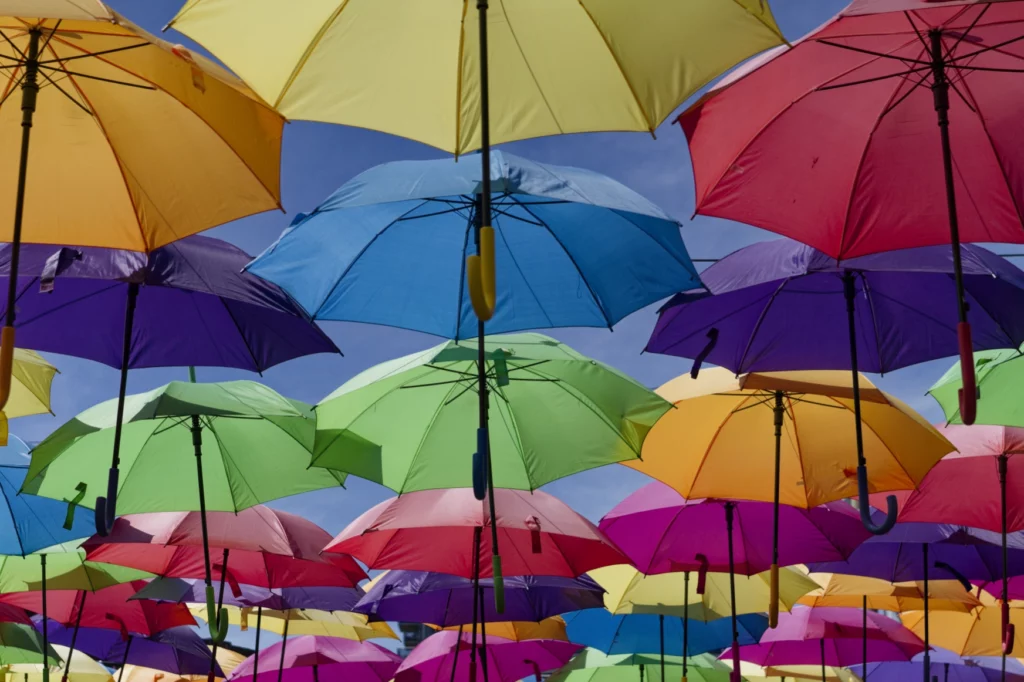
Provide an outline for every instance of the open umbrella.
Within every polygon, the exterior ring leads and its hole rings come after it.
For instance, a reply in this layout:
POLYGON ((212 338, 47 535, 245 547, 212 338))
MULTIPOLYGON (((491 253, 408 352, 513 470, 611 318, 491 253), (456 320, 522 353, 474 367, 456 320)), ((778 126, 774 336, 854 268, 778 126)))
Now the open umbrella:
POLYGON ((658 656, 640 653, 630 654, 607 654, 597 649, 588 648, 579 652, 565 665, 547 679, 553 682, 665 682, 682 679, 697 682, 728 682, 731 671, 728 666, 709 657, 700 656, 689 660, 689 676, 683 671, 685 658, 678 656, 665 657, 665 663, 663 667, 658 656))
MULTIPOLYGON (((999 350, 978 351, 973 357, 978 391, 984 391, 987 400, 979 404, 975 422, 981 425, 1024 427, 1024 415, 1017 401, 1012 399, 1019 387, 1019 382, 1024 373, 1024 363, 1016 362, 1023 354, 1020 348, 1007 348, 999 350)), ((957 397, 962 387, 960 364, 959 360, 947 370, 931 387, 928 392, 939 404, 948 423, 966 424, 962 417, 957 397)))
MULTIPOLYGON (((208 674, 199 675, 178 673, 172 673, 142 666, 129 665, 115 672, 119 682, 207 682, 208 674)), ((219 667, 226 676, 230 676, 233 671, 247 656, 237 651, 220 646, 216 652, 216 659, 219 667)), ((217 677, 218 681, 226 679, 217 677)))
MULTIPOLYGON (((342 611, 325 611, 313 609, 299 609, 279 610, 263 609, 258 616, 261 620, 261 628, 278 634, 295 636, 310 635, 332 637, 362 641, 373 639, 399 639, 386 622, 378 621, 370 622, 366 615, 342 611)), ((253 607, 227 606, 230 624, 239 626, 244 632, 255 620, 253 607)), ((194 616, 204 621, 209 620, 205 606, 194 606, 189 608, 194 616)))
MULTIPOLYGON (((624 463, 668 484, 689 499, 708 497, 768 501, 775 505, 772 528, 773 554, 771 569, 776 576, 779 564, 780 505, 808 508, 862 493, 867 501, 866 455, 874 463, 871 490, 911 489, 938 460, 954 448, 907 405, 877 389, 864 379, 862 387, 843 371, 734 374, 721 368, 704 372, 696 379, 687 374, 663 385, 657 392, 678 406, 657 423, 644 443, 643 459, 624 463), (851 420, 867 429, 848 428, 851 420)), ((895 497, 889 503, 890 516, 880 526, 861 516, 864 527, 876 534, 887 529, 896 514, 895 497)), ((769 605, 770 619, 777 617, 777 606, 769 605)))
MULTIPOLYGON (((33 5, 27 18, 25 4, 11 0, 0 5, 0 31, 6 36, 0 51, 5 64, 4 91, 10 94, 20 88, 21 107, 2 119, 3 134, 11 148, 20 141, 20 154, 10 154, 1 174, 6 188, 3 213, 13 216, 13 225, 3 231, 3 241, 11 242, 9 271, 18 274, 21 243, 66 244, 147 251, 222 223, 280 206, 280 154, 283 118, 228 72, 202 57, 146 33, 96 0, 86 4, 49 1, 33 5)), ((18 297, 17 276, 8 281, 0 359, 0 409, 8 399, 18 297)))
MULTIPOLYGON (((314 427, 311 408, 303 403, 292 401, 255 382, 237 381, 206 384, 175 382, 126 399, 123 420, 117 420, 116 399, 95 406, 59 428, 35 448, 24 491, 69 500, 76 488, 83 497, 89 486, 103 488, 102 470, 115 431, 122 431, 128 449, 122 455, 129 473, 120 483, 121 512, 199 511, 207 603, 213 612, 214 594, 206 510, 235 512, 269 500, 307 491, 340 485, 344 475, 308 467, 314 427)), ((210 629, 215 640, 222 641, 227 629, 226 621, 210 629)))
POLYGON ((0 622, 0 657, 4 665, 25 664, 44 664, 45 671, 43 675, 44 680, 48 679, 48 672, 51 665, 59 664, 61 660, 58 654, 32 626, 18 623, 0 622))
MULTIPOLYGON (((931 654, 931 669, 925 673, 938 682, 1000 682, 1004 679, 1008 682, 1024 682, 1024 670, 1016 672, 1008 672, 1003 676, 999 668, 987 666, 982 659, 959 656, 953 652, 936 649, 931 654)), ((920 653, 910 661, 894 661, 870 663, 866 667, 862 665, 850 665, 851 671, 864 679, 870 678, 875 682, 900 682, 922 676, 923 659, 920 653)))
MULTIPOLYGON (((111 674, 101 663, 79 651, 68 666, 69 670, 62 678, 62 682, 113 682, 111 674)), ((44 663, 18 663, 4 666, 6 672, 12 675, 12 682, 42 682, 44 663)), ((61 660, 68 661, 72 660, 70 648, 59 645, 51 645, 51 649, 61 660)), ((59 672, 59 670, 52 670, 49 672, 59 672)))
POLYGON ((402 660, 397 655, 373 643, 328 637, 322 637, 307 635, 290 640, 287 653, 283 649, 284 641, 257 652, 238 665, 229 679, 240 682, 257 682, 261 680, 282 679, 286 682, 333 682, 344 679, 353 682, 386 682, 393 677, 402 660), (258 659, 261 673, 254 675, 254 666, 258 659))
MULTIPOLYGON (((406 621, 430 623, 442 627, 467 625, 473 622, 473 580, 449 574, 415 571, 393 570, 382 573, 365 586, 366 593, 351 610, 391 621, 406 621)), ((480 589, 483 594, 483 623, 506 621, 537 622, 556 615, 586 608, 599 608, 603 605, 604 588, 586 575, 577 578, 537 575, 505 576, 505 611, 499 615, 487 593, 493 591, 493 579, 480 579, 480 589)))
MULTIPOLYGON (((927 614, 934 644, 962 656, 1004 656, 1006 647, 1011 650, 1018 647, 1024 647, 1024 639, 1017 637, 1015 625, 1020 625, 1024 633, 1024 611, 1014 607, 1008 610, 1011 627, 1008 634, 1004 634, 1002 612, 996 599, 987 592, 981 591, 979 595, 982 605, 968 612, 957 612, 945 611, 927 614), (1006 637, 1014 637, 1015 641, 1006 642, 1006 637)), ((921 637, 925 631, 925 611, 915 611, 901 614, 902 623, 921 637)))
MULTIPOLYGON (((799 598, 799 604, 814 607, 841 607, 880 610, 898 613, 924 609, 923 583, 916 581, 895 583, 882 579, 837 573, 812 573, 808 576, 819 583, 819 587, 799 598)), ((961 583, 955 580, 930 580, 928 584, 928 609, 969 612, 981 604, 972 592, 966 591, 961 583)))
MULTIPOLYGON (((122 415, 129 369, 162 366, 222 366, 261 372, 288 359, 320 352, 337 352, 335 345, 279 287, 240 271, 250 256, 227 242, 198 235, 143 253, 113 249, 27 245, 20 249, 17 283, 18 335, 23 344, 36 349, 87 358, 121 370, 118 398, 122 415), (68 328, 88 328, 88 334, 66 334, 68 328)), ((120 433, 114 433, 107 496, 97 499, 97 533, 105 536, 114 520, 120 449, 120 433)), ((0 286, 11 279, 13 247, 0 248, 0 286)))
POLYGON ((500 638, 491 638, 484 647, 472 643, 469 635, 451 631, 441 631, 425 639, 407 656, 394 675, 395 682, 417 682, 423 679, 453 679, 457 681, 483 679, 498 682, 514 682, 530 676, 540 677, 543 672, 560 668, 581 648, 579 644, 556 640, 530 640, 518 642, 500 638), (468 650, 469 663, 460 675, 461 652, 468 650))
MULTIPOLYGON (((235 606, 281 610, 290 609, 315 609, 351 611, 365 593, 358 587, 290 587, 266 588, 245 584, 238 584, 239 595, 235 595, 233 589, 229 589, 224 595, 224 603, 235 606)), ((187 603, 205 603, 205 586, 202 579, 162 578, 158 577, 150 581, 132 598, 187 603)))
POLYGON ((16 347, 12 360, 9 393, 6 404, 0 411, 0 445, 6 445, 8 437, 8 419, 24 416, 50 413, 51 386, 54 377, 59 371, 36 352, 16 347))
MULTIPOLYGON (((537 622, 522 621, 484 622, 478 625, 485 637, 497 637, 513 641, 540 640, 549 640, 570 641, 564 619, 556 615, 537 622)), ((453 631, 461 631, 464 627, 463 625, 441 628, 431 625, 432 628, 453 631)))

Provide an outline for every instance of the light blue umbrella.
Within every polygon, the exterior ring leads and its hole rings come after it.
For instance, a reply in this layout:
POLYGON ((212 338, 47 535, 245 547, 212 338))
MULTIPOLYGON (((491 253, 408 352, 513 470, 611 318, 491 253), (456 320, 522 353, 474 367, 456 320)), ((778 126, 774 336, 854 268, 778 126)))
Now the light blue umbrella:
POLYGON ((94 526, 86 515, 76 516, 68 511, 75 506, 60 501, 28 494, 18 494, 28 471, 28 466, 0 465, 0 493, 4 498, 4 504, 0 506, 0 555, 24 556, 43 549, 89 537, 94 531, 94 526))
MULTIPOLYGON (((464 157, 459 161, 448 159, 388 163, 370 169, 350 180, 307 216, 301 214, 278 240, 248 266, 249 271, 286 289, 315 319, 371 323, 410 329, 453 339, 472 338, 478 331, 465 277, 466 256, 476 253, 473 233, 481 174, 480 164, 464 157)), ((642 196, 608 177, 582 169, 541 164, 501 152, 492 153, 492 204, 498 296, 493 316, 485 325, 488 334, 557 327, 610 327, 634 311, 673 294, 702 286, 680 236, 678 223, 642 196)))

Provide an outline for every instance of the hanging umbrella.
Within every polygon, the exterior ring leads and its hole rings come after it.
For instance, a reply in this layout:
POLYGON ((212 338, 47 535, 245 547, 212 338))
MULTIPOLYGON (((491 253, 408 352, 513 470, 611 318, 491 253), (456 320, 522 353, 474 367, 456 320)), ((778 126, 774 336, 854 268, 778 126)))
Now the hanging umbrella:
POLYGON ((342 679, 358 682, 386 682, 393 677, 401 661, 397 655, 375 644, 331 637, 303 636, 289 641, 287 654, 283 650, 284 641, 255 653, 238 666, 230 677, 231 681, 246 682, 261 679, 277 679, 279 669, 284 675, 280 677, 286 682, 316 682, 321 679, 325 682, 342 679), (253 665, 259 661, 262 678, 253 677, 253 665))
MULTIPOLYGON (((78 652, 69 666, 69 672, 62 678, 62 682, 113 682, 112 676, 103 665, 90 657, 78 652)), ((5 666, 5 671, 12 675, 12 682, 42 682, 44 663, 19 663, 5 666)), ((72 660, 70 648, 59 645, 51 645, 51 649, 61 660, 68 661, 72 660)), ((58 668, 49 672, 60 672, 58 668)))
MULTIPOLYGON (((821 680, 823 672, 820 665, 789 665, 762 667, 747 662, 741 662, 741 675, 751 682, 756 682, 757 677, 766 678, 766 682, 784 682, 785 678, 821 680), (752 671, 759 674, 750 674, 752 671)), ((850 668, 835 666, 824 666, 824 679, 828 682, 862 682, 861 678, 851 672, 850 668)))
MULTIPOLYGON (((812 573, 808 575, 821 586, 798 599, 800 604, 813 607, 835 607, 858 608, 889 611, 898 613, 923 609, 924 601, 923 584, 917 581, 895 583, 882 579, 836 573, 812 573)), ((980 605, 978 599, 957 580, 930 580, 928 587, 928 602, 930 610, 942 610, 968 612, 980 605)))
MULTIPOLYGON (((447 573, 467 578, 473 578, 474 554, 480 557, 480 578, 491 577, 490 565, 482 559, 491 553, 489 539, 483 531, 493 520, 475 498, 470 488, 410 492, 376 505, 351 523, 324 548, 324 552, 349 554, 373 569, 396 568, 447 573)), ((547 575, 574 577, 601 566, 627 562, 626 557, 592 524, 556 498, 542 491, 526 492, 514 490, 495 489, 495 497, 501 504, 495 526, 503 544, 510 549, 505 567, 510 575, 547 575)))
MULTIPOLYGON (((1015 361, 1023 354, 1019 348, 981 351, 974 354, 973 361, 975 368, 978 391, 984 390, 986 401, 978 407, 977 423, 987 425, 1024 427, 1024 415, 1013 398, 1019 385, 1017 381, 1024 370, 1024 364, 1015 361)), ((958 361, 927 391, 939 404, 947 421, 954 424, 965 423, 959 411, 957 397, 962 385, 958 361)))
MULTIPOLYGON (((962 657, 948 651, 937 649, 931 653, 931 669, 927 672, 934 681, 941 682, 1000 682, 1004 679, 1008 682, 1024 682, 1024 671, 1014 672, 1007 671, 1004 678, 999 668, 985 665, 982 659, 962 657)), ((876 682, 899 682, 916 677, 921 677, 923 664, 920 653, 910 661, 896 661, 869 663, 866 668, 866 675, 876 682)), ((854 665, 849 668, 856 674, 863 676, 864 665, 854 665)))
MULTIPOLYGON (((320 352, 338 352, 333 343, 280 288, 240 271, 250 256, 229 243, 203 236, 193 236, 146 253, 107 249, 27 245, 20 250, 17 305, 21 319, 17 327, 21 342, 40 350, 66 354, 101 362, 121 371, 118 409, 123 413, 128 369, 161 366, 224 366, 260 372, 288 359, 320 352), (68 334, 63 330, 85 326, 94 331, 84 335, 68 334)), ((114 520, 120 449, 120 432, 114 438, 107 496, 98 498, 97 534, 106 535, 114 520)), ((0 250, 0 285, 11 277, 12 255, 10 246, 0 250)))
MULTIPOLYGON (((294 636, 310 635, 348 639, 359 641, 382 638, 389 639, 399 639, 387 623, 379 621, 369 622, 365 615, 343 611, 334 612, 311 609, 292 609, 283 611, 267 609, 263 609, 260 616, 262 620, 261 627, 265 630, 279 634, 285 634, 287 625, 287 634, 294 636)), ((229 623, 238 626, 245 632, 255 620, 253 607, 238 607, 228 606, 229 623)), ((194 606, 189 609, 195 617, 205 621, 209 621, 207 609, 203 606, 194 606)))
MULTIPOLYGON (((315 524, 299 516, 260 505, 234 511, 207 512, 206 531, 210 549, 228 553, 227 562, 217 566, 216 571, 225 575, 232 586, 232 593, 242 585, 269 588, 311 586, 351 588, 368 576, 351 557, 344 555, 321 556, 320 552, 331 539, 331 535, 315 524)), ((92 560, 133 567, 166 577, 185 578, 204 578, 204 546, 202 513, 194 512, 158 512, 126 515, 117 519, 108 537, 92 537, 82 545, 92 560)))
MULTIPOLYGON (((208 682, 208 674, 194 675, 171 673, 141 666, 129 665, 115 672, 118 677, 119 682, 208 682)), ((230 676, 233 670, 246 658, 244 654, 221 646, 217 648, 216 657, 217 662, 222 671, 226 676, 230 676)), ((216 682, 226 679, 217 677, 216 682)))
MULTIPOLYGON (((479 628, 483 632, 485 637, 497 637, 518 642, 530 640, 547 640, 570 641, 564 620, 556 615, 537 622, 522 621, 486 622, 479 624, 479 628)), ((442 628, 432 625, 429 627, 451 631, 463 631, 464 625, 442 628)))
MULTIPOLYGON (((199 511, 205 576, 208 604, 213 611, 214 594, 206 511, 237 511, 271 500, 305 491, 341 485, 344 475, 308 467, 314 427, 310 406, 287 399, 256 382, 237 381, 206 384, 175 382, 126 399, 124 420, 117 421, 115 400, 95 406, 59 428, 33 450, 33 457, 24 489, 34 494, 70 499, 69 491, 77 488, 83 497, 89 486, 102 487, 103 464, 115 431, 122 430, 129 449, 122 453, 128 473, 119 485, 120 512, 199 511), (214 437, 203 440, 204 429, 214 437), (194 465, 197 479, 191 478, 194 465)), ((223 641, 227 629, 226 621, 210 631, 216 641, 223 641)))
POLYGON ((7 402, 0 412, 0 445, 6 445, 8 437, 8 419, 25 416, 51 413, 50 400, 52 380, 59 370, 34 351, 15 348, 11 369, 11 380, 7 402))
MULTIPOLYGON (((983 605, 967 613, 945 611, 928 614, 932 643, 962 656, 1003 656, 1007 636, 1015 637, 1006 648, 1024 647, 1024 639, 1017 635, 1016 625, 1020 625, 1024 633, 1024 612, 1014 607, 1008 610, 1011 627, 1008 635, 1003 635, 1002 610, 995 599, 985 591, 978 595, 983 605)), ((925 611, 915 611, 901 614, 902 623, 921 637, 925 631, 925 611)))
MULTIPOLYGON (((236 597, 232 588, 227 591, 224 598, 225 605, 282 610, 289 609, 319 609, 335 611, 351 611, 365 594, 360 587, 300 587, 266 588, 245 584, 232 585, 238 589, 240 594, 236 597)), ((154 578, 132 598, 187 603, 205 603, 205 585, 201 579, 154 578)))
MULTIPOLYGON (((55 665, 60 663, 61 659, 59 655, 31 625, 16 623, 0 622, 0 657, 4 665, 25 664, 46 664, 55 665)), ((44 680, 48 678, 48 674, 44 673, 44 680)))
MULTIPOLYGON (((443 627, 472 624, 473 585, 470 579, 447 574, 416 571, 394 570, 380 574, 366 585, 366 594, 352 610, 386 620, 430 623, 443 627)), ((489 623, 509 620, 535 622, 560 614, 586 608, 598 608, 603 605, 604 589, 586 575, 576 578, 537 575, 505 576, 505 612, 497 614, 487 593, 493 591, 493 579, 480 580, 484 613, 482 622, 489 623)))
MULTIPOLYGON (((679 408, 668 413, 653 429, 644 444, 643 459, 625 464, 667 483, 689 499, 712 497, 765 501, 807 509, 864 492, 866 498, 864 456, 874 462, 872 490, 895 490, 914 487, 934 463, 954 448, 907 405, 873 387, 866 379, 856 386, 846 372, 750 373, 738 377, 724 368, 704 372, 698 379, 685 375, 666 384, 657 391, 679 408), (849 428, 850 420, 867 427, 866 432, 849 428)), ((783 563, 778 560, 780 516, 773 516, 773 575, 783 563)), ((891 525, 888 518, 880 527, 862 515, 862 522, 872 533, 883 532, 891 525)), ((891 499, 889 519, 895 520, 895 498, 891 499)), ((770 604, 770 620, 777 616, 777 607, 770 604)))
POLYGON ((394 682, 416 682, 422 679, 450 679, 460 680, 481 678, 502 682, 514 682, 530 676, 540 677, 543 672, 560 668, 581 648, 578 644, 555 640, 532 640, 520 642, 499 638, 491 638, 482 646, 471 643, 470 635, 451 631, 441 631, 429 637, 419 644, 405 659, 394 675, 394 682), (458 673, 461 658, 466 656, 470 659, 463 674, 458 673))
MULTIPOLYGON (((6 65, 4 92, 21 91, 21 116, 7 116, 4 131, 11 144, 20 136, 18 161, 12 153, 4 171, 5 184, 14 191, 6 195, 5 213, 15 218, 2 240, 11 242, 10 270, 17 274, 21 243, 66 244, 147 251, 230 220, 280 207, 280 154, 283 120, 241 82, 205 58, 151 36, 96 0, 88 4, 53 2, 33 6, 30 18, 19 17, 26 7, 15 0, 0 6, 0 30, 5 38, 0 52, 6 65)), ((0 361, 0 409, 8 401, 18 293, 14 276, 8 283, 0 361)))
POLYGON ((683 673, 683 658, 679 656, 665 657, 665 664, 663 669, 659 657, 648 654, 606 654, 598 649, 588 648, 579 652, 565 665, 547 679, 552 682, 666 682, 670 680, 688 679, 697 682, 728 682, 731 671, 729 667, 711 658, 695 657, 689 661, 690 675, 683 673))

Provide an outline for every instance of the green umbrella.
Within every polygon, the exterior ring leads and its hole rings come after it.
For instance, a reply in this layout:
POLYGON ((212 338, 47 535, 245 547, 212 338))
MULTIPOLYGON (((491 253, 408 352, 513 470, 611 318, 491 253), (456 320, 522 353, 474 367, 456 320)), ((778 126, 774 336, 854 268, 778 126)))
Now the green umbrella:
MULTIPOLYGON (((644 439, 656 420, 672 405, 629 377, 541 334, 487 336, 486 349, 491 418, 490 443, 492 473, 495 487, 531 491, 554 480, 592 468, 639 457, 644 439)), ((477 346, 475 341, 451 342, 376 366, 345 383, 316 407, 317 424, 313 464, 368 479, 401 493, 433 489, 479 486, 483 482, 465 464, 477 447, 475 431, 479 411, 476 399, 477 346)))
POLYGON ((60 664, 61 660, 57 652, 48 645, 44 645, 42 635, 34 628, 29 625, 4 622, 0 624, 0 666, 20 664, 44 664, 44 650, 50 664, 60 664))
MULTIPOLYGON (((974 361, 978 391, 977 413, 975 423, 982 424, 1024 427, 1024 406, 1018 398, 1024 377, 1024 351, 1024 346, 1019 349, 1005 349, 975 352, 974 361)), ((940 405, 949 423, 962 423, 959 411, 959 393, 962 387, 960 375, 960 363, 956 362, 928 391, 940 405)))
MULTIPOLYGON (((155 390, 126 398, 121 433, 121 474, 117 497, 119 514, 195 510, 202 514, 208 606, 215 613, 205 514, 207 510, 236 512, 277 498, 343 484, 345 474, 309 467, 315 428, 312 407, 283 397, 264 385, 249 381, 215 383, 173 382, 155 390)), ((95 499, 87 490, 102 491, 106 484, 105 470, 114 437, 117 405, 116 399, 92 407, 58 429, 35 448, 23 491, 52 498, 80 501, 95 499)), ((226 635, 227 614, 223 612, 215 628, 211 620, 211 635, 218 642, 226 635)))
POLYGON ((608 655, 596 649, 589 648, 581 651, 567 664, 548 678, 548 682, 676 682, 682 679, 692 682, 729 682, 731 668, 707 653, 688 658, 688 673, 685 679, 682 675, 682 656, 664 656, 664 667, 658 654, 626 654, 608 655))

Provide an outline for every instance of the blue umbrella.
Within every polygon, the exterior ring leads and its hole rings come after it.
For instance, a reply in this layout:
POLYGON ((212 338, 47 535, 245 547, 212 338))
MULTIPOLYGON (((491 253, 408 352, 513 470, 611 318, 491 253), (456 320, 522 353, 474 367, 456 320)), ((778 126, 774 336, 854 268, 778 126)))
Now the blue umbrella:
POLYGON ((19 491, 25 479, 28 466, 4 466, 0 467, 0 489, 6 504, 0 507, 0 554, 24 556, 45 548, 91 536, 94 527, 85 516, 77 520, 67 514, 69 505, 61 501, 29 495, 19 495, 19 491))

